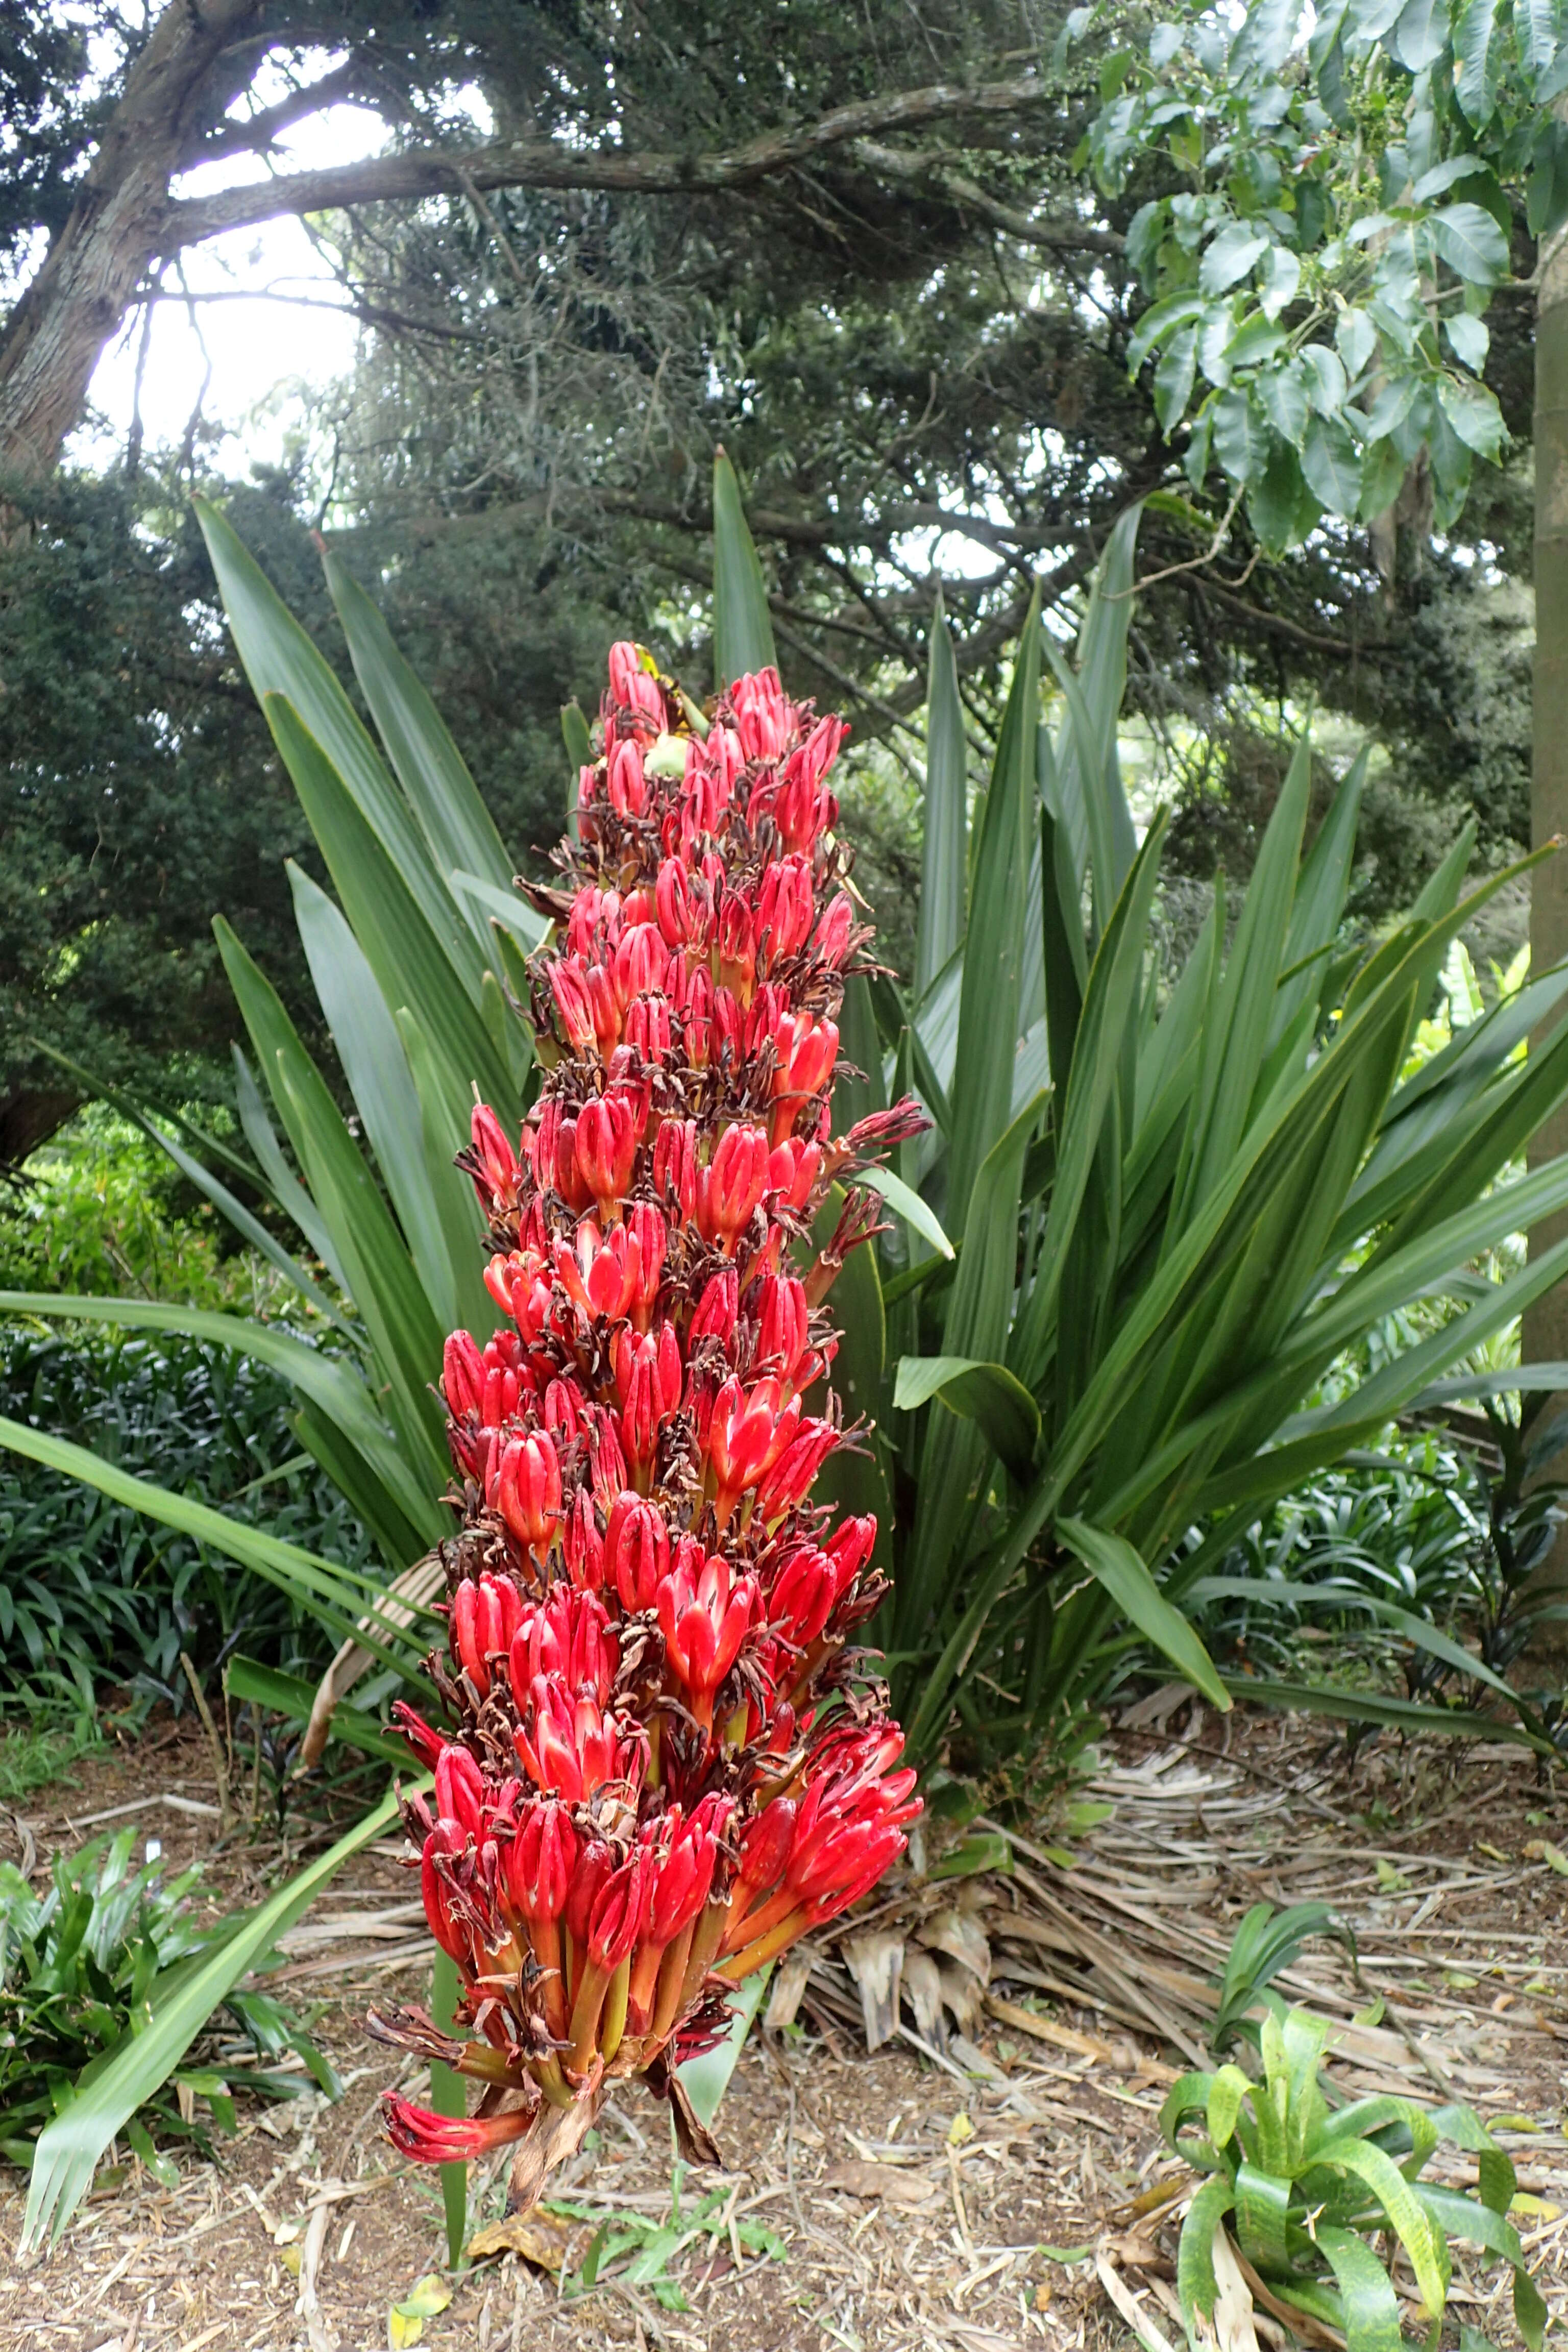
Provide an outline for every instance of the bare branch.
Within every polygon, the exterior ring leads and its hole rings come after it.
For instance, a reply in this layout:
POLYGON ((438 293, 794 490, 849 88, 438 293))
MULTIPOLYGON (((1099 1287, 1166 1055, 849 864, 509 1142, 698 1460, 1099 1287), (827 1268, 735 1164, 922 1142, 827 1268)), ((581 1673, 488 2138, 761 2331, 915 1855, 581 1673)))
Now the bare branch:
POLYGON ((552 140, 500 142, 465 151, 421 147, 340 166, 279 175, 266 182, 168 205, 163 227, 168 249, 279 216, 437 194, 527 186, 654 194, 710 193, 742 187, 797 166, 813 156, 879 134, 953 116, 1013 114, 1053 99, 1054 88, 1036 75, 977 87, 940 84, 841 107, 811 124, 775 129, 731 150, 707 153, 567 147, 552 140))
POLYGON ((1020 242, 1052 250, 1082 251, 1116 255, 1124 250, 1124 239, 1117 233, 1079 220, 1071 215, 1045 218, 1003 204, 965 174, 952 169, 945 158, 915 151, 889 148, 862 138, 855 142, 852 155, 883 177, 928 187, 958 207, 989 222, 1020 242))
POLYGON ((250 152, 264 154, 270 150, 279 133, 329 106, 361 93, 365 74, 359 60, 352 59, 315 81, 294 90, 272 106, 246 117, 224 121, 192 149, 186 168, 230 155, 250 152))

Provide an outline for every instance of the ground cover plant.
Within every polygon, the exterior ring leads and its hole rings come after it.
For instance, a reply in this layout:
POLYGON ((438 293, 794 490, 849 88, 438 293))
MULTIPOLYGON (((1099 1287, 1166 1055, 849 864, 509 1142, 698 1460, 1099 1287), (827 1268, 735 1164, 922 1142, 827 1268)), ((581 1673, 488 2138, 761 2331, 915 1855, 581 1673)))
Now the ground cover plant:
MULTIPOLYGON (((1514 2320, 1531 2352, 1540 2352, 1548 2314, 1508 2214, 1517 2187, 1513 2164, 1470 2108, 1455 2103, 1436 2110, 1386 2094, 1330 2106, 1318 2074, 1331 2032, 1328 2021, 1275 1998, 1270 2000, 1257 2036, 1262 2073, 1257 2081, 1235 2062, 1180 2077, 1164 2103, 1160 2124, 1169 2147, 1205 2176, 1184 2220, 1177 2257, 1177 2289, 1194 2342, 1215 2328, 1216 2305, 1237 2272, 1237 2253, 1250 2267, 1241 2274, 1261 2303, 1289 2322, 1300 2313, 1341 2332, 1351 2352, 1390 2352, 1404 2340, 1402 2298, 1435 2346, 1442 2331, 1454 2262, 1449 2241, 1463 2241, 1512 2266, 1514 2320), (1427 2162, 1444 2141, 1477 2156, 1478 2195, 1423 2177, 1427 2162), (1410 2284, 1397 2274, 1401 2257, 1410 2272, 1410 2284)), ((1489 2340, 1467 2327, 1469 2341, 1489 2340)))
MULTIPOLYGON (((12 1689, 93 1711, 95 1689, 107 1683, 125 1685, 143 1707, 156 1698, 189 1703, 181 1652, 205 1675, 240 1648, 293 1674, 320 1674, 330 1649, 319 1623, 292 1599, 188 1537, 68 1475, 9 1452, 0 1455, 0 1673, 12 1689)), ((343 1496, 301 1448, 292 1424, 293 1392, 274 1370, 210 1342, 89 1328, 68 1337, 36 1323, 0 1326, 0 1413, 21 1426, 68 1434, 130 1474, 153 1474, 163 1486, 354 1568, 365 1561, 368 1538, 343 1496)))
MULTIPOLYGON (((13 2163, 28 2163, 38 2131, 70 2098, 79 2074, 119 2044, 160 1978, 204 1951, 212 1937, 192 1916, 203 1876, 197 1866, 167 1878, 153 1840, 139 1867, 133 1857, 136 1831, 128 1827, 54 1856, 48 1885, 41 1895, 16 1864, 0 1862, 0 2149, 13 2163)), ((212 2129, 233 2131, 235 2094, 243 2087, 271 2097, 291 2097, 312 2082, 334 2097, 341 2088, 334 2071, 293 2013, 259 1989, 231 1991, 225 2006, 245 2048, 227 2050, 227 2062, 179 2067, 124 2122, 127 2145, 168 2186, 174 2177, 154 2139, 184 2139, 210 2154, 212 2129), (290 2051, 304 2063, 304 2074, 282 2074, 264 2063, 290 2051)))

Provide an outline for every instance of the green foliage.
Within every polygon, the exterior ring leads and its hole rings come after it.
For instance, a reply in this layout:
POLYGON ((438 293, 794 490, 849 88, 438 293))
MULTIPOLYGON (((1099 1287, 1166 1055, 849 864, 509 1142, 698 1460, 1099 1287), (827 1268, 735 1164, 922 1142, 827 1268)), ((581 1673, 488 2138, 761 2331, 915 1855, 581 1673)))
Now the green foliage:
MULTIPOLYGON (((1483 319, 1492 290, 1508 276, 1517 197, 1536 236, 1568 218, 1568 133, 1549 102, 1568 84, 1568 41, 1559 10, 1508 0, 1339 1, 1306 15, 1289 0, 1258 0, 1234 28, 1197 7, 1152 28, 1145 52, 1114 47, 1100 63, 1101 105, 1086 142, 1100 185, 1119 192, 1158 152, 1166 186, 1142 205, 1128 227, 1128 252, 1151 299, 1127 348, 1133 374, 1152 361, 1153 405, 1166 438, 1186 425, 1185 473, 1195 489, 1216 463, 1268 551, 1298 547, 1323 515, 1371 523, 1391 507, 1420 454, 1429 457, 1436 529, 1449 529, 1464 504, 1475 457, 1496 462, 1507 438, 1497 398, 1481 381, 1490 339, 1483 319)), ((1096 12, 1078 9, 1068 33, 1087 32, 1096 12)))
POLYGON ((30 1159, 11 1186, 0 1191, 0 1290, 72 1290, 111 1288, 205 1308, 241 1307, 262 1312, 273 1288, 265 1265, 249 1254, 223 1248, 233 1237, 210 1204, 192 1195, 165 1154, 146 1134, 107 1105, 89 1104, 30 1159))
POLYGON ((1508 2213, 1517 2186, 1512 2164, 1470 2109, 1458 2105, 1431 2111, 1404 2098, 1381 2095, 1331 2109, 1318 2076, 1331 2028, 1308 2011, 1268 2009, 1258 2034, 1263 2074, 1256 2081, 1235 2063, 1181 2077, 1167 2097, 1160 2122, 1168 2145, 1205 2177, 1184 2221, 1177 2259, 1177 2289, 1193 2346, 1211 2328, 1220 2288, 1215 2267, 1216 2233, 1227 2221, 1238 2251, 1275 2297, 1342 2332, 1351 2352, 1396 2352, 1404 2340, 1394 2265, 1402 2256, 1415 2281, 1403 2294, 1419 2305, 1435 2344, 1447 2308, 1456 2239, 1512 2266, 1514 2319, 1531 2352, 1540 2352, 1547 2315, 1508 2213), (1444 2141, 1479 2158, 1478 2196, 1425 2179, 1427 2163, 1444 2141), (1386 2234, 1387 2263, 1376 2246, 1386 2234))
MULTIPOLYGON (((203 1877, 197 1866, 165 1881, 154 1843, 139 1869, 132 1861, 135 1832, 129 1828, 54 1858, 50 1888, 40 1897, 15 1864, 0 1863, 0 2149, 13 2163, 27 2164, 39 2129, 69 2105, 78 2075, 122 2042, 163 1973, 205 1950, 211 1938, 196 1925, 191 1906, 203 1877)), ((276 2097, 296 2096, 310 2078, 335 2097, 342 2085, 297 2019, 265 1993, 233 1991, 227 2005, 248 2053, 225 2052, 222 2063, 181 2070, 141 2105, 124 2126, 131 2146, 168 2186, 174 2176, 153 2148, 153 2136, 187 2139, 212 2154, 206 2124, 184 2117, 173 2091, 201 2097, 214 2124, 233 2131, 235 2092, 246 2086, 276 2097), (255 2062, 293 2051, 304 2061, 309 2077, 267 2071, 255 2062)))
MULTIPOLYGON (((932 1260, 884 1273, 905 1351, 878 1422, 898 1433, 900 1399, 915 1409, 898 1452, 898 1549, 887 1643, 916 1752, 932 1753, 957 1706, 966 1752, 984 1759, 1025 1746, 1110 1686, 1142 1637, 1203 1688, 1220 1690, 1184 1609, 1190 1589, 1273 1503, 1410 1406, 1439 1395, 1439 1375, 1475 1358, 1568 1264, 1563 1244, 1478 1281, 1477 1261, 1568 1199, 1568 1161, 1552 1161, 1515 1185, 1500 1182, 1568 1087, 1568 1033, 1560 1024, 1525 1063, 1519 1040, 1559 1007, 1568 979, 1551 973, 1405 1066, 1453 940, 1507 877, 1459 897, 1468 843, 1462 839, 1405 922, 1366 955, 1338 952, 1363 770, 1352 771, 1303 856, 1310 770, 1303 744, 1273 811, 1229 941, 1223 898, 1169 987, 1147 950, 1161 820, 1136 850, 1114 751, 1133 551, 1130 526, 1117 533, 1080 634, 1077 675, 1053 663, 1061 694, 1055 727, 1038 730, 1035 869, 998 848, 985 924, 915 1006, 886 989, 877 1002, 889 1058, 910 1068, 935 1121, 907 1169, 929 1202, 947 1200, 954 1166, 980 1163, 954 1271, 932 1260), (1023 984, 993 995, 1007 1034, 1011 1124, 997 1131, 992 1033, 984 1073, 958 1045, 973 952, 997 967, 1011 924, 1026 926, 1023 984), (1312 1401, 1330 1365, 1415 1301, 1444 1300, 1410 1345, 1347 1392, 1312 1401)), ((1005 730, 990 800, 1016 793, 1005 730)), ((994 824, 990 811, 973 864, 977 894, 994 824)))
MULTIPOLYGON (((95 1684, 119 1680, 182 1706, 189 1696, 178 1661, 184 1648, 204 1670, 238 1645, 300 1673, 325 1664, 322 1635, 304 1608, 187 1537, 152 1526, 142 1513, 72 1478, 0 1452, 0 1677, 26 1691, 76 1692, 90 1709, 95 1684)), ((121 1330, 63 1340, 13 1323, 0 1328, 0 1417, 89 1444, 100 1459, 357 1569, 366 1561, 367 1538, 348 1504, 300 1447, 291 1423, 292 1393, 277 1372, 205 1341, 171 1339, 160 1344, 121 1330)))
POLYGON ((1247 2013, 1263 2000, 1269 2013, 1283 2014, 1278 1996, 1266 1990, 1280 1969, 1291 1966, 1308 1939, 1327 1934, 1343 1940, 1354 1959, 1355 1941, 1352 1934, 1322 1902, 1295 1905, 1278 1911, 1267 1900, 1251 1906, 1235 1933, 1221 1975, 1216 2012, 1209 2038, 1213 2048, 1221 2053, 1242 2032, 1256 2045, 1258 2032, 1247 2013))
POLYGON ((647 2289, 665 2311, 687 2312, 691 2306, 671 2267, 690 2247, 726 2242, 731 2226, 746 2253, 784 2261, 788 2250, 776 2231, 752 2216, 731 2216, 731 2193, 721 2186, 683 2210, 682 2194, 687 2167, 679 2160, 672 2168, 670 2214, 660 2222, 620 2211, 610 2213, 589 2203, 552 2200, 544 2210, 565 2220, 596 2225, 578 2270, 563 2274, 561 2292, 565 2301, 579 2299, 607 2281, 647 2289))

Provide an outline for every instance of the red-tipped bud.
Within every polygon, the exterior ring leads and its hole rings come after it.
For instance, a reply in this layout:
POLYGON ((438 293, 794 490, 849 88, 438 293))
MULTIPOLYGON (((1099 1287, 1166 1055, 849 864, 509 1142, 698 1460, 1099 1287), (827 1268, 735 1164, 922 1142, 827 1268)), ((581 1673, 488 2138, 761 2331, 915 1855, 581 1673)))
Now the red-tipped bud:
POLYGON ((818 923, 813 943, 816 951, 830 967, 836 970, 841 969, 851 949, 854 923, 852 904, 847 893, 839 892, 832 900, 818 923))
POLYGON ((758 1381, 748 1392, 733 1376, 723 1384, 715 1399, 708 1433, 708 1451, 716 1483, 718 1505, 721 1524, 740 1494, 763 1480, 793 1440, 801 1416, 798 1399, 784 1399, 780 1381, 770 1377, 758 1381))
POLYGON ((668 1201, 683 1221, 689 1221, 694 1212, 699 1177, 696 1123, 693 1119, 680 1120, 667 1119, 660 1126, 655 1145, 654 1179, 656 1189, 668 1201))
POLYGON ((758 1514, 770 1528, 804 1501, 824 1461, 839 1443, 839 1433, 826 1420, 811 1420, 800 1424, 799 1433, 776 1458, 757 1494, 756 1509, 758 1514))
POLYGON ((758 890, 757 917, 758 932, 766 937, 770 970, 793 955, 803 946, 810 932, 814 909, 810 861, 804 856, 793 856, 773 862, 764 869, 758 890))
POLYGON ((785 1797, 775 1798, 748 1824, 742 1843, 738 1878, 746 1888, 763 1893, 782 1877, 792 1847, 797 1810, 795 1801, 785 1797))
POLYGON ((668 1227, 664 1214, 650 1202, 639 1202, 631 1206, 626 1220, 629 1244, 636 1245, 638 1269, 636 1286, 627 1308, 640 1328, 646 1328, 658 1295, 668 1245, 668 1227))
POLYGON ((504 1871, 508 1897, 516 1915, 531 1922, 558 1919, 563 1910, 578 1852, 578 1840, 564 1805, 547 1798, 528 1801, 521 1810, 513 1837, 505 1853, 504 1871))
POLYGON ((581 1848, 577 1864, 570 1881, 563 1917, 575 1947, 581 1951, 586 1945, 594 1904, 615 1866, 614 1850, 603 1839, 593 1839, 581 1848))
POLYGON ((470 1334, 464 1330, 452 1333, 445 1342, 443 1360, 443 1389, 449 1412, 458 1420, 480 1417, 488 1370, 481 1350, 470 1334))
POLYGON ((766 1132, 759 1128, 737 1125, 728 1128, 720 1139, 710 1166, 702 1171, 696 1218, 706 1239, 720 1242, 727 1255, 732 1253, 735 1240, 750 1223, 767 1184, 769 1152, 766 1132))
POLYGON ((734 1807, 731 1799, 714 1794, 704 1800, 689 1822, 680 1822, 679 1806, 670 1809, 677 1823, 669 1849, 658 1870, 649 1910, 647 1933, 648 1943, 662 1948, 682 1933, 702 1909, 710 1891, 717 1854, 717 1843, 734 1807))
POLYGON ((474 1107, 471 1120, 472 1156, 478 1164, 473 1172, 473 1180, 481 1208, 492 1215, 516 1207, 520 1167, 518 1159, 493 1110, 482 1104, 474 1107))
POLYGON ((436 1764, 436 1793, 439 1818, 457 1823, 463 1832, 477 1839, 482 1834, 485 1786, 480 1768, 468 1749, 455 1741, 446 1744, 436 1764))
POLYGON ((702 1338, 715 1338, 727 1346, 733 1335, 739 1310, 739 1288, 737 1273, 728 1267, 710 1277, 689 1327, 689 1339, 693 1341, 702 1338))
POLYGON ((587 1487, 577 1490, 565 1523, 563 1537, 563 1552, 570 1580, 575 1588, 596 1591, 602 1588, 605 1578, 604 1542, 597 1527, 593 1495, 587 1487))
POLYGON ((728 1561, 717 1555, 706 1559, 694 1577, 685 1545, 681 1546, 673 1572, 660 1585, 658 1596, 658 1618, 670 1664, 695 1700, 706 1700, 731 1670, 758 1607, 755 1580, 747 1575, 732 1579, 728 1561))
POLYGON ((809 1310, 803 1284, 794 1276, 769 1276, 763 1282, 758 1307, 755 1369, 775 1371, 784 1381, 790 1383, 807 1351, 809 1341, 809 1310))
POLYGON ((427 1769, 433 1769, 446 1745, 443 1736, 429 1726, 409 1703, 401 1699, 394 1702, 392 1712, 395 1724, 407 1742, 417 1760, 427 1769))
POLYGON ((537 1554, 548 1550, 561 1524, 562 1487, 559 1460, 554 1444, 548 1433, 541 1431, 510 1442, 502 1450, 486 1497, 521 1544, 537 1554))
POLYGON ((611 1512, 605 1542, 605 1580, 613 1585, 626 1611, 644 1612, 653 1609, 660 1582, 667 1574, 669 1563, 668 1538, 663 1517, 653 1506, 629 1492, 620 1496, 611 1512))
POLYGON ((635 1104, 620 1094, 612 1094, 586 1102, 577 1118, 574 1152, 582 1179, 604 1214, 610 1215, 629 1186, 641 1129, 635 1104))
POLYGON ((639 1845, 621 1866, 609 1873, 595 1899, 588 1924, 587 1948, 592 1959, 603 1969, 613 1970, 637 1942, 646 1923, 653 1881, 652 1859, 647 1849, 639 1845))
POLYGON ((384 2093, 381 2103, 387 2136, 399 2153, 416 2162, 433 2164, 473 2160, 522 2138, 535 2118, 530 2106, 482 2117, 447 2117, 411 2103, 398 2093, 384 2093))
POLYGON ((699 919, 684 864, 678 857, 668 857, 660 866, 656 885, 656 901, 659 931, 667 946, 672 950, 685 946, 698 926, 699 919))

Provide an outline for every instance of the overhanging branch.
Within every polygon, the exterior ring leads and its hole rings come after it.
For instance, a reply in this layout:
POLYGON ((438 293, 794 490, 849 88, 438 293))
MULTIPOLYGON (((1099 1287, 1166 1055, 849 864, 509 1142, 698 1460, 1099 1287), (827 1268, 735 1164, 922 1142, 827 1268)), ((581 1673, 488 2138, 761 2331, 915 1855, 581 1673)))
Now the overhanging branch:
POLYGON ((1031 75, 1011 81, 981 85, 938 84, 838 108, 814 123, 769 131, 732 150, 713 152, 626 152, 609 148, 571 149, 552 140, 499 142, 468 150, 421 148, 320 170, 280 174, 259 184, 169 204, 164 215, 164 244, 168 250, 285 215, 328 211, 367 203, 521 186, 651 194, 712 193, 748 186, 834 148, 941 119, 1016 113, 1048 100, 1056 94, 1043 79, 1031 75))

